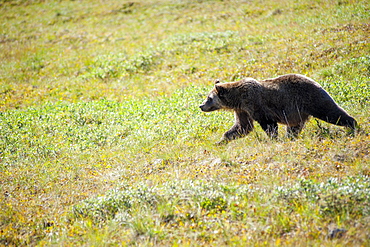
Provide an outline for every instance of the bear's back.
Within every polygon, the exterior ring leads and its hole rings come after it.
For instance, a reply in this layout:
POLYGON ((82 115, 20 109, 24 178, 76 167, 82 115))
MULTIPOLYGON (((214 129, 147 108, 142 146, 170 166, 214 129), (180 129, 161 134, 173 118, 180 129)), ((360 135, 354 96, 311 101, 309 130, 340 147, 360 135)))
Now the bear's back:
POLYGON ((315 108, 317 103, 322 104, 329 103, 327 104, 332 104, 332 99, 329 95, 318 83, 311 79, 302 75, 296 74, 289 74, 270 79, 264 80, 260 82, 263 88, 262 99, 265 105, 270 106, 280 110, 286 110, 292 107, 291 111, 295 108, 304 109, 308 109, 315 108))
POLYGON ((313 97, 317 97, 321 96, 324 91, 318 83, 311 79, 305 76, 297 74, 289 74, 270 79, 267 79, 260 82, 263 87, 266 94, 270 94, 273 97, 285 97, 283 98, 290 97, 291 99, 300 98, 304 98, 309 100, 313 97))
POLYGON ((321 88, 320 84, 314 81, 314 80, 303 75, 297 74, 286 74, 288 75, 284 75, 274 78, 267 79, 260 82, 265 87, 273 89, 274 88, 279 89, 277 88, 286 87, 296 87, 307 88, 305 87, 311 88, 315 87, 317 88, 321 88))

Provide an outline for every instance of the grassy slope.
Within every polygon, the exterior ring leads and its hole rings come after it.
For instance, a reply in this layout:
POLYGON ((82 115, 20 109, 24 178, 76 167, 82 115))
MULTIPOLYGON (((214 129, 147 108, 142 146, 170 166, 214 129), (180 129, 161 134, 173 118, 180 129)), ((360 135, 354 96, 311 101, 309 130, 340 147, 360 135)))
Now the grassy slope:
POLYGON ((130 243, 135 245, 166 244, 192 245, 196 244, 305 245, 369 245, 369 145, 369 78, 370 74, 369 39, 369 9, 366 1, 213 1, 158 1, 129 2, 69 1, 54 2, 32 1, 0 1, 0 81, 0 163, 0 244, 93 245, 130 243), (203 114, 197 108, 211 86, 210 81, 216 78, 226 81, 249 76, 260 79, 287 73, 303 73, 320 82, 343 107, 360 122, 363 132, 354 137, 347 136, 341 128, 311 120, 298 140, 288 141, 282 137, 279 141, 269 141, 259 127, 247 137, 222 147, 212 145, 232 123, 231 112, 203 114), (349 231, 341 238, 329 239, 330 228, 344 228, 349 231))

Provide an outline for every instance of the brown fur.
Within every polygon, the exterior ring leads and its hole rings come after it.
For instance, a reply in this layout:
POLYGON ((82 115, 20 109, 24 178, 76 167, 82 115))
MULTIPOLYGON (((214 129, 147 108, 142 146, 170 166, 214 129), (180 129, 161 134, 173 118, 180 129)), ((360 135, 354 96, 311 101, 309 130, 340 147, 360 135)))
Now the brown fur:
POLYGON ((306 121, 312 116, 325 121, 329 123, 347 127, 353 130, 357 127, 357 123, 355 119, 348 115, 343 109, 339 107, 326 91, 315 81, 302 75, 294 74, 290 74, 271 79, 267 79, 260 82, 252 78, 248 78, 235 82, 221 83, 217 80, 214 88, 200 107, 202 111, 207 112, 222 109, 226 109, 233 110, 235 114, 235 125, 223 135, 222 142, 227 142, 231 140, 245 136, 253 129, 253 121, 257 121, 268 135, 273 138, 277 137, 278 133, 278 123, 287 125, 287 134, 295 138, 300 132, 304 126, 306 121))

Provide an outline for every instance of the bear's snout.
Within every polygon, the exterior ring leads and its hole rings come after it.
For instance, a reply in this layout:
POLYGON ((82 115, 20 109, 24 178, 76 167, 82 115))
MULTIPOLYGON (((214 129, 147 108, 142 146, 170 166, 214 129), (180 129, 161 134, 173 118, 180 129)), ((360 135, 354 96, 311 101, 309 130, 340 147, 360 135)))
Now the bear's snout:
POLYGON ((211 105, 205 104, 203 104, 199 106, 202 111, 205 112, 209 112, 214 111, 219 109, 218 107, 211 105))
POLYGON ((209 112, 210 110, 210 106, 209 106, 205 103, 204 103, 199 106, 202 111, 205 112, 209 112))
POLYGON ((206 104, 202 104, 198 106, 200 107, 199 108, 203 111, 205 111, 205 107, 204 109, 205 105, 206 104))

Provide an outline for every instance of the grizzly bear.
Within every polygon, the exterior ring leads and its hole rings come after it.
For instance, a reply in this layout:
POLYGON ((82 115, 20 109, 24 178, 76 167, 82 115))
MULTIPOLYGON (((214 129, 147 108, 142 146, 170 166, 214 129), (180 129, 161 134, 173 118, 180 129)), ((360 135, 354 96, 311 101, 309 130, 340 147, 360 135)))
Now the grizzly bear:
POLYGON ((221 109, 226 109, 233 110, 235 115, 235 123, 230 130, 224 133, 220 143, 226 143, 231 140, 246 136, 253 128, 253 121, 257 121, 270 138, 276 138, 278 135, 278 123, 287 125, 287 135, 291 137, 297 137, 304 126, 306 121, 312 116, 332 124, 348 127, 353 131, 357 128, 357 124, 356 120, 347 114, 317 82, 305 76, 297 74, 289 74, 275 78, 258 81, 252 78, 248 78, 235 82, 221 83, 217 79, 213 89, 209 94, 207 98, 200 106, 202 112, 209 112, 221 109))

